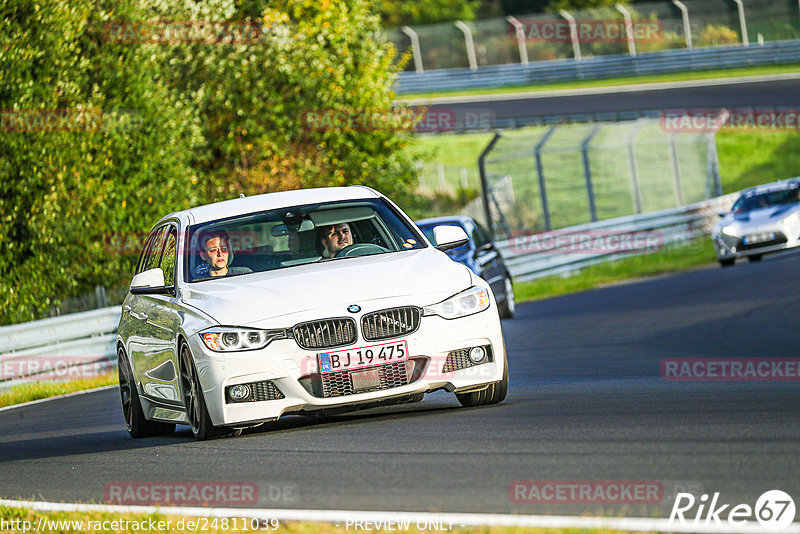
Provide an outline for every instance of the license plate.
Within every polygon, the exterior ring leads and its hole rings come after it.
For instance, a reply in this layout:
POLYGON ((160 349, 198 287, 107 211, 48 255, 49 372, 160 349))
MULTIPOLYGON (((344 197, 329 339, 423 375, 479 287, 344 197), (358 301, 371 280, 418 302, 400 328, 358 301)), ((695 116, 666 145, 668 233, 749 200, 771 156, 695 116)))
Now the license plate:
POLYGON ((392 342, 327 352, 318 354, 319 368, 321 373, 327 373, 358 369, 395 362, 408 360, 407 344, 405 340, 392 342))
POLYGON ((745 236, 743 240, 744 244, 754 244, 769 241, 774 239, 774 233, 762 233, 760 234, 754 234, 745 236))

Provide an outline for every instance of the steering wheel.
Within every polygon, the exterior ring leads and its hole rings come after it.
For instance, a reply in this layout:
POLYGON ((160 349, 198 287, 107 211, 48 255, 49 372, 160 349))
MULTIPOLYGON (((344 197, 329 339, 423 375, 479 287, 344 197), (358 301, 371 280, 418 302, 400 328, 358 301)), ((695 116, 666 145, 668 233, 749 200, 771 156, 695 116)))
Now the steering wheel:
POLYGON ((353 257, 389 252, 389 249, 372 243, 355 243, 357 244, 352 244, 345 247, 336 253, 334 257, 353 257))

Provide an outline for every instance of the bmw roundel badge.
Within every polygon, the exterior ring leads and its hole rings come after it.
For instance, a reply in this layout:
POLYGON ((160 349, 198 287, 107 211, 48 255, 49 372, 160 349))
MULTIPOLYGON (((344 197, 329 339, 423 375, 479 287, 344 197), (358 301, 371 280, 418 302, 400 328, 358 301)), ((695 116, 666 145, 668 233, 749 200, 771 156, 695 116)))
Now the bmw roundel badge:
POLYGON ((361 309, 362 308, 358 305, 353 304, 353 305, 348 306, 347 310, 351 313, 358 313, 361 309))

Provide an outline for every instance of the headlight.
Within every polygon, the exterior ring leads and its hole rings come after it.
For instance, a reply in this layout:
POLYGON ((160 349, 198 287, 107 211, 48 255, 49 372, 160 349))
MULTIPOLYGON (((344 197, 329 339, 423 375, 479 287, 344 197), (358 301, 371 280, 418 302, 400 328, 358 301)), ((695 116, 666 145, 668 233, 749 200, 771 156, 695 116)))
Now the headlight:
POLYGON ((439 303, 424 308, 424 315, 438 315, 446 319, 454 319, 474 314, 486 310, 490 304, 490 298, 488 290, 481 287, 474 286, 439 303))
POLYGON ((721 233, 727 236, 734 237, 740 237, 740 234, 732 230, 731 227, 722 227, 720 230, 721 233))
POLYGON ((272 341, 276 339, 283 339, 288 337, 286 330, 270 330, 250 329, 230 327, 214 327, 199 334, 207 348, 219 352, 225 352, 255 350, 260 349, 266 346, 272 341))

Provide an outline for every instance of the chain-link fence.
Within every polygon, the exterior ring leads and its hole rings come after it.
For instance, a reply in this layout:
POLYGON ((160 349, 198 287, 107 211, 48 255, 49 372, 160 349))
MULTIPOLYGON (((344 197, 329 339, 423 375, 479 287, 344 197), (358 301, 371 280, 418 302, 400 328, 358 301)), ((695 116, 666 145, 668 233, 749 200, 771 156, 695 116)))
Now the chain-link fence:
MULTIPOLYGON (((485 157, 485 170, 492 227, 497 236, 553 230, 595 221, 683 206, 721 194, 714 136, 708 133, 666 133, 658 120, 641 119, 636 121, 552 126, 504 132, 485 157)), ((462 212, 486 222, 484 202, 480 198, 467 205, 462 212)))
POLYGON ((465 23, 455 22, 409 27, 387 30, 384 35, 402 54, 408 52, 414 59, 405 65, 406 70, 431 70, 453 68, 476 68, 482 66, 618 54, 632 54, 666 49, 741 43, 749 46, 762 42, 800 38, 800 4, 794 0, 689 0, 674 2, 666 1, 637 3, 622 9, 606 8, 490 19, 465 23))

